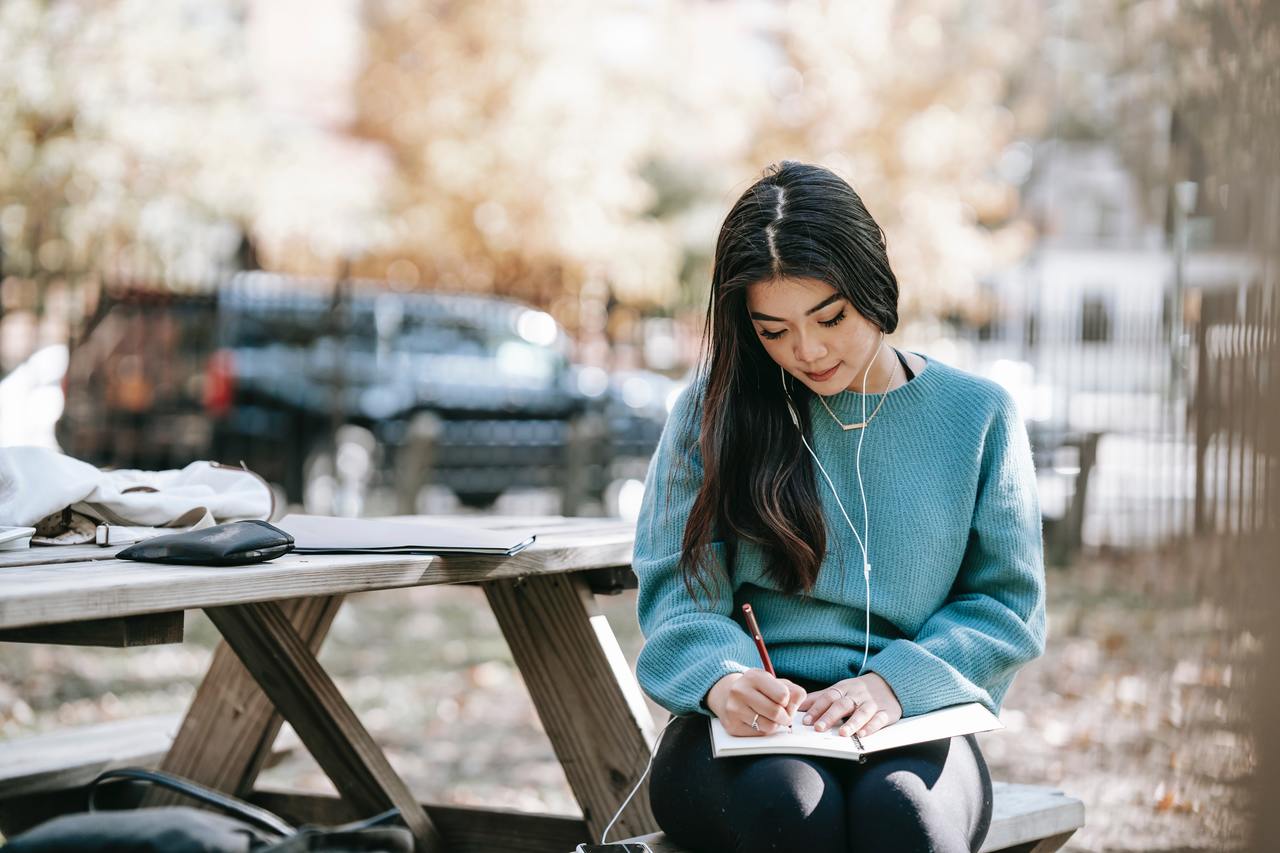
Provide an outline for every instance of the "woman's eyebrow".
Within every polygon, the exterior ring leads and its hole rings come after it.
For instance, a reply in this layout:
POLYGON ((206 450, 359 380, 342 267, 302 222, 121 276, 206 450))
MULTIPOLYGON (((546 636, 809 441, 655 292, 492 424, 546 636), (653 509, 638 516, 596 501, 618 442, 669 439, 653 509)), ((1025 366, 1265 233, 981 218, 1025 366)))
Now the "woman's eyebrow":
MULTIPOLYGON (((812 314, 833 303, 844 298, 841 294, 837 293, 830 296, 821 302, 805 312, 806 316, 812 314)), ((781 318, 756 312, 750 312, 750 318, 758 320, 767 321, 786 322, 781 318)))

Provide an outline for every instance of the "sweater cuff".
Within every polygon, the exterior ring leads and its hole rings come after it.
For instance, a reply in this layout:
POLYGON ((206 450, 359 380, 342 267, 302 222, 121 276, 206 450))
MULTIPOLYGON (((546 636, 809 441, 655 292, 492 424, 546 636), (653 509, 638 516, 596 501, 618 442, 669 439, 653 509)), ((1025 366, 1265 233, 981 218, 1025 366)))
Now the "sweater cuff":
POLYGON ((750 667, 736 659, 732 651, 727 654, 709 655, 699 661, 697 665, 679 673, 677 677, 658 680, 644 677, 646 673, 640 665, 636 668, 642 686, 651 699, 675 715, 699 714, 713 716, 704 701, 709 691, 720 679, 729 674, 746 672, 750 667))
POLYGON ((706 663, 690 673, 683 681, 690 691, 686 694, 678 695, 672 698, 681 705, 681 710, 669 709, 678 714, 698 713, 708 716, 714 715, 706 704, 705 699, 710 690, 720 679, 729 674, 746 672, 750 667, 732 659, 717 660, 709 659, 706 663))
POLYGON ((892 642, 868 661, 866 671, 878 673, 889 684, 902 708, 902 717, 914 716, 952 705, 976 701, 981 703, 994 713, 999 713, 989 694, 973 685, 950 665, 913 641, 900 639, 892 642))

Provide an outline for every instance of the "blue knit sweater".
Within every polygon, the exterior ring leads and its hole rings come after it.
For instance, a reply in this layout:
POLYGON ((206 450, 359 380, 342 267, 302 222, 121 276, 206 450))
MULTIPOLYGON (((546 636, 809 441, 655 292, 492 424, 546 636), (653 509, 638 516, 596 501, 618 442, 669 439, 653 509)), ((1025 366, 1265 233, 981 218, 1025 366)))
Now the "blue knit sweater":
MULTIPOLYGON (((755 646, 742 626, 740 604, 751 602, 779 676, 807 678, 828 684, 873 670, 892 687, 907 717, 961 702, 978 701, 996 713, 1017 669, 1043 653, 1046 635, 1045 590, 1040 517, 1033 464, 1025 428, 1009 395, 999 385, 930 359, 916 377, 891 393, 865 434, 860 462, 870 515, 870 656, 862 672, 866 607, 860 549, 819 471, 814 467, 829 542, 815 587, 808 595, 783 593, 764 573, 765 561, 760 547, 740 541, 729 579, 712 598, 690 599, 678 568, 683 530, 703 476, 696 436, 703 396, 695 384, 680 396, 649 467, 632 562, 639 581, 638 616, 646 641, 637 663, 638 680, 655 701, 675 714, 708 713, 701 700, 723 675, 761 666, 755 646)), ((860 534, 864 530, 855 466, 858 431, 844 432, 813 399, 811 446, 821 459, 860 534)), ((834 412, 846 423, 861 419, 860 394, 846 391, 826 399, 834 412)), ((717 571, 726 571, 724 542, 711 545, 717 571)))

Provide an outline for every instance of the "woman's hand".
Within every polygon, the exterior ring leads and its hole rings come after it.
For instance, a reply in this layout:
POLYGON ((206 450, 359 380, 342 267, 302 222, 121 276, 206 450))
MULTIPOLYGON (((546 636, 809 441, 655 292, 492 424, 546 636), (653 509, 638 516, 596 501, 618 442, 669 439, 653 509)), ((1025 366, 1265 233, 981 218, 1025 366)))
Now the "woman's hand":
POLYGON ((841 722, 838 735, 845 737, 855 733, 862 738, 901 719, 902 709, 891 687, 879 674, 872 672, 864 676, 840 681, 829 687, 808 696, 799 706, 799 710, 807 712, 802 721, 807 725, 812 724, 817 731, 824 731, 841 722))
POLYGON ((806 690, 788 680, 774 677, 762 669, 750 669, 745 672, 726 675, 713 686, 706 696, 706 705, 720 721, 729 734, 737 736, 761 736, 771 734, 790 725, 792 716, 797 712, 806 695, 806 690), (754 721, 758 728, 751 728, 754 721))

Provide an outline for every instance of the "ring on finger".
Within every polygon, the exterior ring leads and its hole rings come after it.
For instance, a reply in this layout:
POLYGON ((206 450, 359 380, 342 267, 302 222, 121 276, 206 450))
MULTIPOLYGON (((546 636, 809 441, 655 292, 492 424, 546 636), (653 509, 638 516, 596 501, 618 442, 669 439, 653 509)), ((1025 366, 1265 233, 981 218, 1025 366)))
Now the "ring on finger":
POLYGON ((750 726, 754 731, 759 731, 758 720, 760 715, 757 712, 754 716, 751 722, 750 726))
POLYGON ((833 685, 829 688, 837 693, 837 700, 840 699, 848 698, 845 692, 839 688, 833 685))

